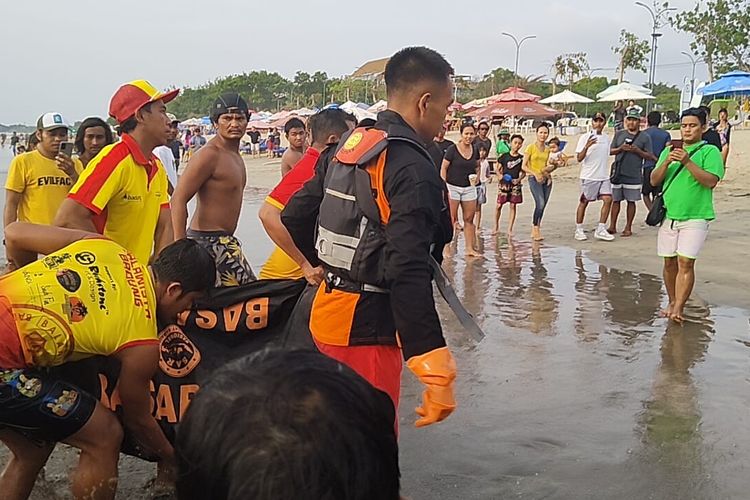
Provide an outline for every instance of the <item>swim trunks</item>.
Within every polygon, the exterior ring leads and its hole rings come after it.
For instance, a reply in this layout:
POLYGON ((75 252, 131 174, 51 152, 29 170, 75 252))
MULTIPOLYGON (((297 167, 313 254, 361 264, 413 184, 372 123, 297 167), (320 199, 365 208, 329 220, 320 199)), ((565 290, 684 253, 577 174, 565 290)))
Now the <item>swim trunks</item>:
POLYGON ((6 370, 0 369, 0 428, 8 427, 34 441, 39 440, 49 442, 62 441, 79 431, 89 420, 95 409, 97 400, 94 396, 65 380, 54 369, 48 370, 31 368, 6 370))
POLYGON ((223 231, 200 231, 188 229, 186 234, 188 238, 193 239, 209 252, 214 259, 217 273, 215 287, 229 287, 247 284, 257 279, 253 272, 242 251, 240 241, 233 235, 223 231))

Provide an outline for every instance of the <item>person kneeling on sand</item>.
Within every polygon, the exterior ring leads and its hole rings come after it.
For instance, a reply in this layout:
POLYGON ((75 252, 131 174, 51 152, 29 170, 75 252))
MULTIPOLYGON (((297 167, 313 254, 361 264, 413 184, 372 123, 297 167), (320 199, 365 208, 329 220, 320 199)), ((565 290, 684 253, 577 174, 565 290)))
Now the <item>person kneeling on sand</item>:
POLYGON ((697 108, 690 108, 682 112, 681 123, 682 147, 671 146, 663 150, 651 175, 651 185, 663 185, 663 198, 666 209, 666 216, 659 230, 657 243, 658 255, 664 258, 664 280, 669 299, 669 305, 662 315, 679 323, 683 322, 683 308, 692 291, 695 281, 694 264, 708 234, 709 222, 715 218, 713 202, 713 190, 725 174, 720 149, 702 140, 702 135, 707 119, 705 112, 697 108))
POLYGON ((239 286, 255 281, 255 276, 241 249, 241 243, 234 235, 239 220, 247 177, 244 161, 239 153, 240 142, 245 133, 250 114, 244 98, 235 93, 226 93, 215 100, 211 113, 211 119, 216 127, 217 135, 193 157, 184 172, 171 200, 173 230, 175 239, 188 237, 197 241, 214 257, 217 270, 216 287, 239 286), (186 230, 188 214, 187 203, 198 193, 198 204, 190 224, 190 228, 186 230))
POLYGON ((71 477, 73 497, 77 499, 113 499, 117 483, 117 467, 124 426, 144 452, 159 458, 160 468, 174 472, 174 450, 151 414, 150 381, 158 369, 159 351, 156 321, 173 322, 212 286, 215 273, 212 257, 194 241, 182 240, 165 247, 149 268, 141 264, 134 255, 118 244, 95 233, 26 223, 12 223, 5 230, 6 248, 11 268, 22 268, 0 278, 0 438, 13 454, 0 477, 0 496, 5 500, 28 499, 39 472, 47 461, 57 442, 63 442, 81 450, 79 465, 71 477), (98 355, 116 358, 121 364, 118 386, 123 412, 123 423, 93 395, 72 384, 60 370, 62 364, 98 355), (39 254, 47 256, 37 261, 39 254))
POLYGON ((180 425, 175 444, 179 465, 177 491, 179 500, 228 499, 274 500, 294 498, 364 500, 398 500, 400 486, 397 441, 394 426, 395 412, 391 399, 345 365, 313 351, 265 352, 239 359, 216 372, 191 403, 180 425))

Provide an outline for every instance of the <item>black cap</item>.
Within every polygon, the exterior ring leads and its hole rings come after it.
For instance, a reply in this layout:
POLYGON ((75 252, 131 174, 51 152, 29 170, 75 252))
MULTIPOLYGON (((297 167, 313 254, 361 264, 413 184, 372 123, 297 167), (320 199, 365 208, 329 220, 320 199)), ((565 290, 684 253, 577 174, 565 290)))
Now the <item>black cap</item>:
POLYGON ((233 92, 229 92, 223 94, 215 100, 211 110, 210 116, 212 121, 215 123, 222 114, 233 113, 244 113, 249 119, 249 108, 246 102, 239 94, 233 92))
POLYGON ((600 112, 596 112, 592 117, 592 121, 599 119, 606 121, 607 119, 607 118, 604 113, 600 112))

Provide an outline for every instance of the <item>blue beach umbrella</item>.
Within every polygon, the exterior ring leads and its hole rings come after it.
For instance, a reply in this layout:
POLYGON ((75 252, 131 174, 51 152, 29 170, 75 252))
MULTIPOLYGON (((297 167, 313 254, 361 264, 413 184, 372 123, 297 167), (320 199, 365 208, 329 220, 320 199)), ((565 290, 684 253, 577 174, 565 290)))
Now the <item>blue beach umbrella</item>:
POLYGON ((734 71, 723 75, 717 80, 703 87, 702 92, 704 96, 726 95, 730 94, 735 95, 750 95, 750 72, 734 71))

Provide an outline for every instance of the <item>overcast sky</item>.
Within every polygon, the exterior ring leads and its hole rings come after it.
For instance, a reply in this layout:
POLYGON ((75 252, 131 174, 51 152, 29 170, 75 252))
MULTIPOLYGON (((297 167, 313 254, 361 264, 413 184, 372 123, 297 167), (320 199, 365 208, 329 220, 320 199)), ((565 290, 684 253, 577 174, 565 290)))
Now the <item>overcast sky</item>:
MULTIPOLYGON (((611 50, 623 27, 645 38, 652 32, 649 12, 628 0, 524 0, 520 2, 489 0, 477 2, 430 0, 335 1, 331 0, 286 0, 274 1, 210 0, 205 2, 158 0, 132 0, 116 2, 109 0, 9 0, 0 4, 0 123, 34 123, 40 114, 52 110, 61 112, 71 122, 90 115, 106 116, 109 98, 120 83, 144 77, 158 87, 197 85, 221 76, 264 69, 290 77, 297 71, 323 70, 334 77, 350 73, 367 60, 384 57, 407 45, 427 45, 444 54, 459 74, 481 75, 498 66, 513 68, 516 49, 511 40, 499 34, 505 30, 520 36, 538 35, 522 46, 519 74, 548 75, 553 58, 564 52, 587 51, 591 67, 612 68, 598 73, 614 77, 617 61, 611 50)), ((689 50, 689 37, 666 27, 659 47, 657 80, 680 85, 692 68, 680 51, 689 50)), ((681 9, 694 7, 696 0, 673 0, 669 3, 681 9)), ((633 72, 628 78, 635 83, 645 83, 647 75, 633 72)), ((706 78, 705 66, 698 65, 697 78, 706 78)))

